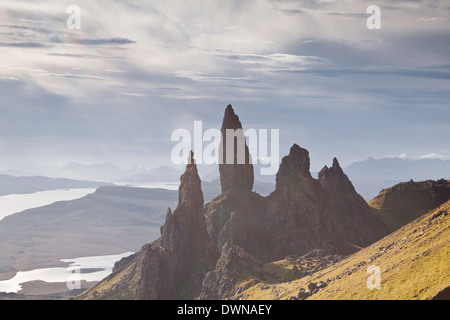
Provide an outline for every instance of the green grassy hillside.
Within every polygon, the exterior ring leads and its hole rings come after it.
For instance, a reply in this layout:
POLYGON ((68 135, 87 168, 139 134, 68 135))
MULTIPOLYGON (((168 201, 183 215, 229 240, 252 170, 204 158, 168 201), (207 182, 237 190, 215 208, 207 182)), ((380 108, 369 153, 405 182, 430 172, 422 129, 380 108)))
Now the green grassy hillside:
POLYGON ((411 181, 398 184, 392 187, 382 190, 377 197, 373 198, 368 205, 372 207, 374 213, 393 231, 417 218, 426 212, 435 208, 450 199, 450 182, 442 179, 436 181, 430 180, 418 182, 411 181))

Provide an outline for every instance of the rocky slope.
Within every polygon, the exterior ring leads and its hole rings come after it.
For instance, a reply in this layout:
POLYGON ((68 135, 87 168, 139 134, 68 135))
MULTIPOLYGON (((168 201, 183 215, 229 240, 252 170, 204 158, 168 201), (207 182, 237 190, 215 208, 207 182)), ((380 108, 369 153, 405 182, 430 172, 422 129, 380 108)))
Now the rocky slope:
POLYGON ((386 234, 385 227, 377 217, 371 213, 369 207, 362 197, 357 194, 351 183, 340 167, 336 157, 331 168, 325 166, 320 172, 317 180, 312 177, 309 170, 310 161, 308 151, 295 144, 291 149, 289 155, 283 158, 277 177, 276 190, 267 198, 268 206, 266 217, 266 224, 273 238, 272 240, 273 250, 277 254, 272 258, 279 259, 289 254, 304 254, 313 249, 325 249, 328 253, 345 254, 353 252, 373 242, 386 234))
MULTIPOLYGON (((112 274, 97 285, 78 297, 84 299, 191 299, 195 298, 212 299, 242 298, 256 283, 263 282, 265 286, 279 283, 286 279, 293 280, 306 276, 337 262, 347 255, 371 244, 388 233, 388 227, 357 193, 335 158, 330 168, 324 166, 317 179, 312 178, 309 168, 309 152, 295 144, 283 159, 276 177, 276 187, 274 192, 265 198, 251 191, 254 182, 253 168, 244 138, 245 163, 224 163, 219 165, 222 193, 205 205, 199 176, 192 156, 181 179, 178 204, 173 214, 169 208, 159 239, 144 246, 140 252, 117 263, 112 274)), ((230 104, 226 109, 222 126, 222 146, 226 145, 225 138, 228 129, 242 129, 242 125, 230 104)), ((271 298, 279 298, 278 292, 271 292, 271 298)))
MULTIPOLYGON (((450 287, 450 253, 449 249, 450 229, 450 200, 441 205, 366 248, 321 270, 298 277, 294 280, 288 277, 281 278, 278 282, 274 283, 264 278, 250 277, 234 288, 232 299, 272 299, 275 292, 278 299, 353 299, 388 300, 399 299, 403 300, 418 299, 448 299, 448 294, 450 287), (374 273, 368 272, 370 266, 376 266, 380 268, 380 289, 371 289, 367 286, 368 278, 374 273)), ((285 265, 285 269, 292 269, 294 264, 290 260, 278 261, 277 265, 285 265)), ((299 270, 305 270, 300 265, 299 270)))
POLYGON ((210 263, 214 257, 207 234, 203 210, 204 201, 197 169, 191 152, 189 164, 181 178, 181 183, 179 189, 179 199, 177 207, 173 212, 168 208, 165 222, 161 229, 161 237, 155 241, 144 246, 138 253, 119 262, 115 267, 112 275, 93 288, 82 294, 80 298, 89 297, 96 297, 100 294, 102 298, 118 297, 122 298, 131 296, 137 299, 161 299, 192 298, 198 295, 201 288, 201 284, 210 263), (106 284, 118 275, 120 275, 119 286, 115 285, 111 288, 106 284), (123 281, 122 274, 125 269, 125 273, 123 281))
POLYGON ((399 183, 392 187, 382 190, 377 197, 373 198, 369 203, 375 214, 379 216, 390 228, 393 231, 417 218, 426 212, 437 207, 450 199, 450 181, 442 179, 436 181, 430 180, 415 182, 411 179, 409 182, 399 183))

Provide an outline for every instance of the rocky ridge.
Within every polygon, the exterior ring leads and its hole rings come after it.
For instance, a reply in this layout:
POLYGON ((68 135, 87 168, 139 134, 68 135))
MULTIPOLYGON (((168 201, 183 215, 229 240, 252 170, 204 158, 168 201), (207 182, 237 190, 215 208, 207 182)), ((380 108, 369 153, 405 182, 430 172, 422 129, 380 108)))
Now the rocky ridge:
MULTIPOLYGON (((262 279, 277 282, 277 278, 272 269, 280 270, 280 266, 273 262, 288 256, 301 257, 313 250, 319 250, 326 258, 317 260, 312 264, 326 266, 340 257, 354 252, 376 241, 388 233, 388 228, 355 190, 352 184, 341 168, 337 159, 333 159, 332 167, 323 167, 317 179, 311 177, 309 152, 294 143, 289 154, 283 158, 277 175, 275 191, 266 198, 252 191, 253 181, 253 167, 244 138, 245 164, 229 163, 219 164, 222 193, 210 202, 204 205, 201 183, 192 153, 181 180, 178 207, 172 212, 169 208, 165 223, 161 228, 161 238, 144 246, 140 252, 117 263, 111 276, 78 297, 85 299, 117 298, 146 299, 223 299, 235 297, 242 288, 242 283, 246 279, 254 279, 244 287, 253 285, 262 279)), ((228 129, 242 129, 242 124, 230 104, 225 111, 222 127, 222 148, 226 143, 224 138, 228 129)), ((293 277, 303 276, 294 269, 287 273, 293 277)), ((302 268, 304 274, 314 269, 302 268)), ((299 268, 304 259, 297 258, 299 268)))

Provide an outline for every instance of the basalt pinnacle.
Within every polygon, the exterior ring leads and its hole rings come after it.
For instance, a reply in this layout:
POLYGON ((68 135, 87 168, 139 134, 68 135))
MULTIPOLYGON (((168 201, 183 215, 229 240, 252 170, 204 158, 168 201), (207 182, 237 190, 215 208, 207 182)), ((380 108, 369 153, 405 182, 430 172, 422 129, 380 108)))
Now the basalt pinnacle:
POLYGON ((252 161, 239 118, 235 113, 231 105, 228 105, 225 111, 221 129, 222 137, 219 150, 223 150, 219 156, 219 169, 222 192, 223 193, 229 190, 251 191, 254 183, 254 175, 252 161))
POLYGON ((210 249, 209 239, 207 233, 203 213, 203 195, 196 165, 191 151, 189 162, 184 173, 181 177, 181 181, 179 189, 179 203, 173 212, 168 208, 165 222, 161 229, 161 237, 149 245, 144 246, 143 253, 145 267, 142 271, 142 276, 136 292, 136 298, 141 299, 153 299, 184 298, 193 292, 200 292, 200 284, 207 271, 204 266, 209 265, 204 261, 208 260, 210 249), (191 292, 187 293, 182 290, 183 286, 191 288, 191 292))

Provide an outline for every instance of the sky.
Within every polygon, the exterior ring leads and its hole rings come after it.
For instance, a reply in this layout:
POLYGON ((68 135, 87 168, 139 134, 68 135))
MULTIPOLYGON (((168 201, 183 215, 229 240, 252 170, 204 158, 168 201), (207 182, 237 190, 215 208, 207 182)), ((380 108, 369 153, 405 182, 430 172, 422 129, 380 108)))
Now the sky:
POLYGON ((281 0, 247 0, 124 1, 0 0, 0 170, 12 169, 33 172, 52 170, 73 161, 87 164, 110 162, 124 169, 141 166, 149 169, 171 163, 171 151, 176 143, 171 140, 171 133, 178 128, 192 129, 195 120, 202 120, 204 129, 220 128, 225 106, 232 104, 245 129, 279 129, 279 157, 287 155, 292 144, 296 143, 310 152, 312 170, 319 170, 337 156, 342 166, 370 157, 433 158, 450 159, 450 3, 446 0, 359 1, 281 0), (366 8, 375 3, 381 10, 381 29, 368 30, 366 8), (80 7, 80 29, 68 29, 67 22, 71 15, 66 11, 71 4, 80 7))

